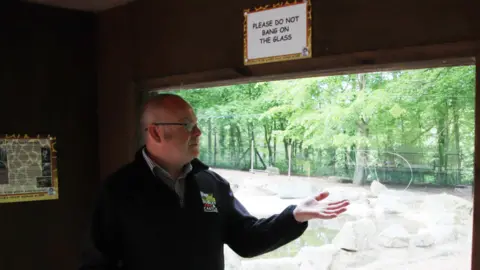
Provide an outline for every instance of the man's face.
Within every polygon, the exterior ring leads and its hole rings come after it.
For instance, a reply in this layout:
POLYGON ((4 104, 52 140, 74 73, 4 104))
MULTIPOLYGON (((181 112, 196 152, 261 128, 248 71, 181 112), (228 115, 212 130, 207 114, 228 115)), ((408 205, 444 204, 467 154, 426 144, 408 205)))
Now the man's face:
POLYGON ((164 151, 170 157, 172 162, 187 163, 193 159, 198 157, 200 152, 199 147, 201 132, 197 125, 197 119, 192 108, 184 108, 178 107, 169 114, 165 114, 166 118, 164 122, 169 123, 180 123, 186 125, 170 125, 160 126, 159 128, 163 129, 162 151, 164 151))

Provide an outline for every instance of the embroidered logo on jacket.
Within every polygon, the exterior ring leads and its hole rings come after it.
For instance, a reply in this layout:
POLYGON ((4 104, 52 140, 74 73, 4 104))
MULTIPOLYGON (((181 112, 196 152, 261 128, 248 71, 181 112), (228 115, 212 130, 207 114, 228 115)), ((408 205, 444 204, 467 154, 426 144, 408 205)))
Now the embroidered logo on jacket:
POLYGON ((216 200, 213 196, 213 194, 210 194, 204 193, 200 191, 201 197, 204 207, 204 211, 207 212, 218 212, 216 205, 216 200))

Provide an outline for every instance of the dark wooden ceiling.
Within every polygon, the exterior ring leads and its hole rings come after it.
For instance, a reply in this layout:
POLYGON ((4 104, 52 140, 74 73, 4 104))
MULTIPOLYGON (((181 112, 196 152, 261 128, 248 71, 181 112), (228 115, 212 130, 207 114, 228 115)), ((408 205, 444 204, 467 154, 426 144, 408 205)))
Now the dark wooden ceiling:
POLYGON ((102 11, 128 3, 134 0, 25 0, 28 2, 41 4, 51 6, 69 9, 76 10, 91 12, 98 12, 102 11))

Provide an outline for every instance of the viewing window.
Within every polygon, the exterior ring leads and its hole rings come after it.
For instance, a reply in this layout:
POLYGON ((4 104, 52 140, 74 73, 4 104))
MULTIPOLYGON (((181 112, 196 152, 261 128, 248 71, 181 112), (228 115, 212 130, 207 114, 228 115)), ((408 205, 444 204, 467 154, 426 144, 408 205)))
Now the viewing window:
POLYGON ((254 83, 211 88, 174 91, 191 103, 197 114, 202 132, 200 159, 229 181, 236 196, 252 214, 260 218, 281 212, 285 207, 324 190, 330 191, 329 200, 349 199, 351 203, 347 211, 336 219, 310 221, 308 229, 301 237, 285 246, 256 258, 241 258, 225 247, 226 269, 360 269, 437 270, 470 269, 472 232, 472 189, 474 160, 475 66, 454 67, 347 75, 254 83))

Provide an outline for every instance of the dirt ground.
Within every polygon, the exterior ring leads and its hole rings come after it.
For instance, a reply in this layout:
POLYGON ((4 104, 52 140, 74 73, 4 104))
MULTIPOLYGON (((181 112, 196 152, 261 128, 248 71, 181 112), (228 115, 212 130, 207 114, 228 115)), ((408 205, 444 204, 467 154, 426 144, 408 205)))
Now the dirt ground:
MULTIPOLYGON (((300 180, 309 182, 321 188, 336 187, 341 186, 357 188, 361 190, 367 190, 371 187, 369 185, 361 186, 356 186, 352 184, 347 184, 339 183, 330 179, 327 177, 309 177, 293 176, 289 177, 286 175, 274 175, 270 176, 266 173, 258 172, 253 173, 244 171, 213 168, 212 169, 227 180, 232 184, 237 184, 241 182, 246 182, 254 184, 258 184, 272 181, 279 182, 288 181, 289 179, 294 180, 300 180)), ((411 185, 407 190, 411 192, 419 193, 436 194, 445 193, 453 195, 472 201, 472 191, 471 187, 465 188, 429 187, 423 187, 411 185)), ((386 185, 389 189, 396 190, 404 190, 407 186, 391 185, 386 185)))

